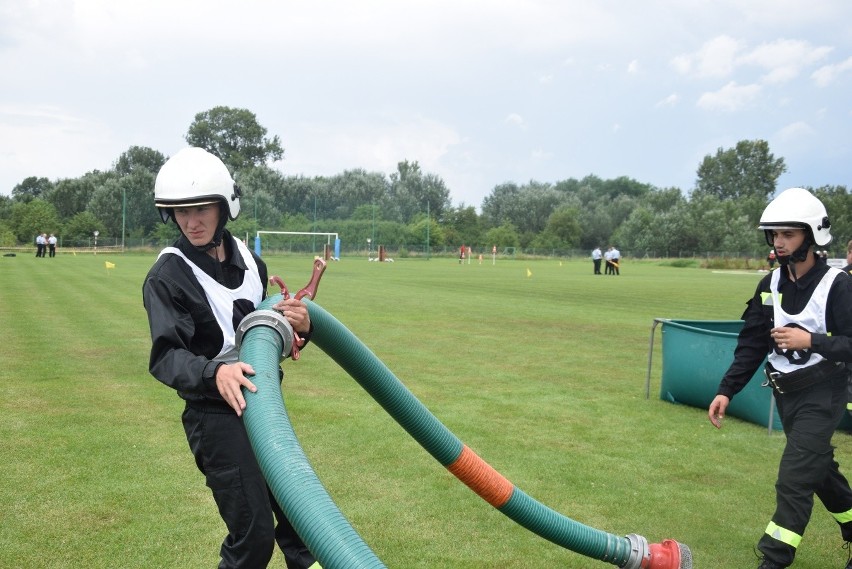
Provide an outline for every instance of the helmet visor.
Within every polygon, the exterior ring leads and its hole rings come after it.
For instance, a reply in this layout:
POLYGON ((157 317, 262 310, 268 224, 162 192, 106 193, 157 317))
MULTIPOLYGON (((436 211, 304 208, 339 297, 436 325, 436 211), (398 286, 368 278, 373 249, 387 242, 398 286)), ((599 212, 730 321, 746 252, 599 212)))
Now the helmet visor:
POLYGON ((806 224, 786 224, 782 223, 778 224, 770 223, 761 223, 758 228, 760 230, 801 230, 807 228, 806 224))
POLYGON ((193 207, 218 203, 221 199, 200 198, 196 200, 187 200, 183 201, 179 200, 157 200, 155 203, 156 207, 161 208, 170 208, 193 207))

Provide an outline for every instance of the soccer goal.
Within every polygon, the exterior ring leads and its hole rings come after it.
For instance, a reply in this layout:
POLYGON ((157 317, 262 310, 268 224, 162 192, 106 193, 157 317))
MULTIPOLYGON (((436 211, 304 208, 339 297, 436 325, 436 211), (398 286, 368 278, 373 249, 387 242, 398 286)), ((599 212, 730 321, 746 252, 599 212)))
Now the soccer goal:
POLYGON ((262 250, 269 252, 282 253, 309 254, 313 256, 322 256, 327 260, 339 260, 340 250, 340 241, 338 233, 312 232, 264 231, 257 231, 255 239, 255 252, 258 256, 262 256, 262 250))

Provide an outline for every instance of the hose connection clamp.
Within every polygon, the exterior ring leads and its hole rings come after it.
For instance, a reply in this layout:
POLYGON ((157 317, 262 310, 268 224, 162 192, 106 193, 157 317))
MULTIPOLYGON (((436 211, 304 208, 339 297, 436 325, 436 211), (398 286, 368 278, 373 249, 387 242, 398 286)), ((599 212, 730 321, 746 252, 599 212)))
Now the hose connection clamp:
POLYGON ((630 544, 631 553, 626 563, 620 567, 624 569, 641 569, 648 566, 651 555, 648 542, 645 537, 635 534, 630 534, 626 536, 630 544))
POLYGON ((273 310, 262 309, 254 311, 247 315, 240 323, 235 332, 235 344, 238 350, 246 333, 252 328, 258 326, 266 326, 271 328, 277 332, 282 340, 282 351, 281 358, 282 360, 291 354, 294 334, 292 326, 283 315, 273 310))

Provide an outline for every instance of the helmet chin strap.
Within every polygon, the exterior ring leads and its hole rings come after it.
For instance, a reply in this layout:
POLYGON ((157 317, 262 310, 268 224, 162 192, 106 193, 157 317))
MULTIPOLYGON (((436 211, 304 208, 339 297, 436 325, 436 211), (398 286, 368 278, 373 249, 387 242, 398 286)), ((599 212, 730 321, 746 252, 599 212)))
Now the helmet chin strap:
POLYGON ((789 255, 780 256, 782 255, 775 254, 780 266, 787 266, 792 276, 794 281, 798 281, 798 277, 795 266, 797 263, 804 262, 808 257, 811 245, 815 243, 808 237, 803 242, 794 252, 789 255))

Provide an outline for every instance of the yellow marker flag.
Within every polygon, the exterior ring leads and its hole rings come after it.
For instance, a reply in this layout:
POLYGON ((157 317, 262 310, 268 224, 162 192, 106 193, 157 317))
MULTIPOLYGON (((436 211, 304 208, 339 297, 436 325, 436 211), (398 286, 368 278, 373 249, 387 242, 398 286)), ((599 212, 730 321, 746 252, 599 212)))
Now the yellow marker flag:
POLYGON ((113 269, 115 268, 115 264, 107 261, 105 261, 105 268, 108 269, 113 269))
POLYGON ((527 268, 526 273, 527 273, 527 277, 531 277, 532 275, 532 273, 529 268, 527 268))

